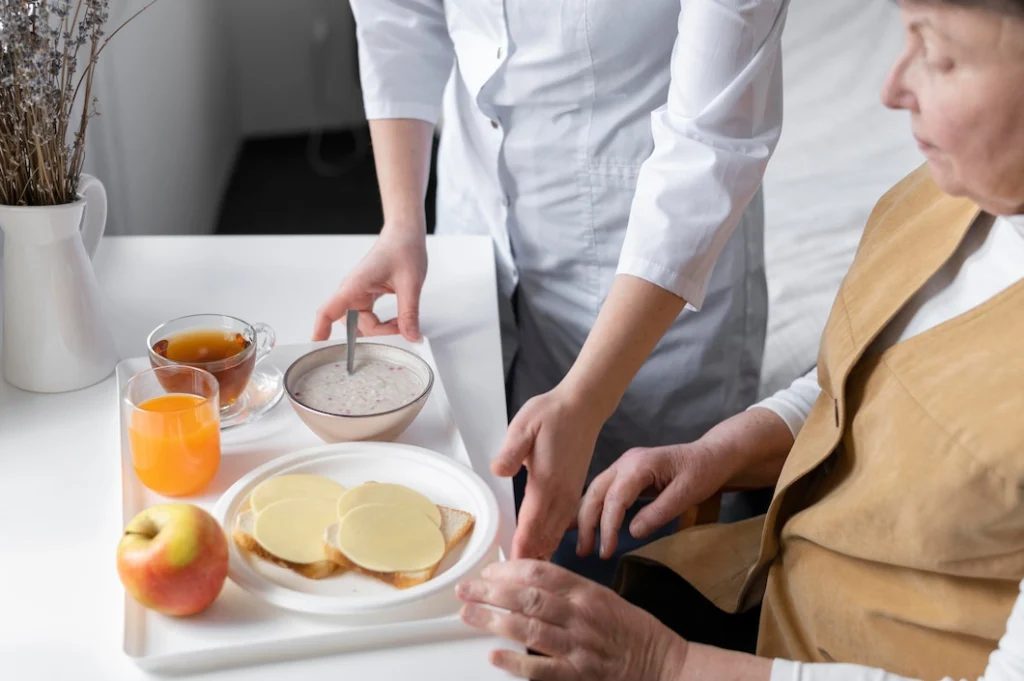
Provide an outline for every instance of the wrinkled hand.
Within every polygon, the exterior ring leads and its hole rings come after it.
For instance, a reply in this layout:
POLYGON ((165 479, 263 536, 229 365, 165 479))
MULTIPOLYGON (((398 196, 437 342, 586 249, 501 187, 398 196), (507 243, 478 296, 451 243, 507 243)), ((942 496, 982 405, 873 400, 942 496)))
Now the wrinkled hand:
POLYGON ((349 309, 359 310, 359 335, 387 335, 400 333, 409 341, 419 341, 419 307, 420 297, 427 270, 427 259, 425 239, 421 230, 393 230, 386 226, 370 251, 342 283, 336 292, 317 312, 313 341, 327 340, 330 336, 333 323, 344 317, 349 309), (398 317, 383 323, 374 312, 373 307, 378 298, 386 294, 397 294, 398 317))
POLYGON ((609 589, 549 563, 521 560, 491 565, 485 569, 481 579, 466 581, 457 588, 458 597, 463 601, 462 618, 469 625, 517 642, 548 657, 534 656, 507 650, 494 651, 491 656, 492 664, 516 676, 541 681, 660 681, 672 678, 681 668, 687 654, 687 643, 646 612, 628 603, 609 589), (484 606, 502 609, 496 611, 484 606))
POLYGON ((603 559, 613 555, 626 511, 642 496, 657 495, 656 499, 646 506, 634 517, 629 528, 632 536, 640 540, 683 514, 686 510, 706 500, 723 488, 733 473, 729 459, 714 448, 696 443, 653 448, 636 448, 627 452, 613 465, 593 480, 579 507, 578 522, 579 544, 577 552, 582 557, 593 552, 596 532, 600 528, 600 554, 603 559))
POLYGON ((525 465, 529 474, 512 546, 512 558, 550 558, 567 530, 575 523, 578 506, 601 423, 586 406, 573 398, 559 387, 528 401, 510 423, 503 447, 492 465, 492 470, 497 476, 512 477, 525 465))

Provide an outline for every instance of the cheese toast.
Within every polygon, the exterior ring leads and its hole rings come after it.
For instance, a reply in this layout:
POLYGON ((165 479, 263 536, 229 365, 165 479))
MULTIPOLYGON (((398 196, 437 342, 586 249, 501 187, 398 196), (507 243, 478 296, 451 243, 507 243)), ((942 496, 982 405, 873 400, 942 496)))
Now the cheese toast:
POLYGON ((325 533, 325 553, 328 559, 342 571, 353 570, 400 589, 406 589, 429 581, 435 574, 440 564, 465 537, 472 531, 475 521, 473 515, 467 512, 439 505, 441 520, 440 529, 445 543, 444 554, 438 562, 426 569, 413 572, 378 572, 361 568, 350 561, 337 545, 338 524, 328 527, 325 533))

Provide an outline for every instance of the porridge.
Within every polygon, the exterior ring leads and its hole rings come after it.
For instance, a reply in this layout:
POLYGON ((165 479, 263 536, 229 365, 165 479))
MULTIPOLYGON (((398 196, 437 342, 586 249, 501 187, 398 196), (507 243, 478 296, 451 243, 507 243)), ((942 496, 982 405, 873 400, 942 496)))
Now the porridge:
POLYGON ((390 411, 406 405, 421 395, 425 387, 424 382, 410 369, 384 360, 367 358, 356 360, 353 375, 348 374, 344 363, 331 363, 313 369, 299 378, 296 384, 294 395, 299 402, 314 409, 338 415, 371 415, 390 411))

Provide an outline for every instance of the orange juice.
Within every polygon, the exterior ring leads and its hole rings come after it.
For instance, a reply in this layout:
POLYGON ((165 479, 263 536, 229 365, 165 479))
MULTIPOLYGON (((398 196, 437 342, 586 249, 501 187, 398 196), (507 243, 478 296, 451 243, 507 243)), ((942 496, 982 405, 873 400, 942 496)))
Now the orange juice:
POLYGON ((146 487, 165 496, 183 496, 199 492, 212 480, 220 464, 220 439, 219 416, 215 402, 197 395, 173 393, 152 398, 143 402, 133 411, 129 426, 129 438, 134 467, 137 475, 146 487))

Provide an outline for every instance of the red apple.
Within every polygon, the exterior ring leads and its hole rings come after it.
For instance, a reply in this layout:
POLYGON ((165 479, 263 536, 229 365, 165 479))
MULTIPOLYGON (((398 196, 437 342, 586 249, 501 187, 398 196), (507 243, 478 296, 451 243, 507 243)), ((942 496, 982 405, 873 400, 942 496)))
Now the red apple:
POLYGON ((139 513, 127 526, 118 546, 117 565, 119 576, 127 592, 143 606, 167 615, 184 616, 198 613, 210 606, 220 593, 227 577, 229 557, 226 535, 218 522, 208 513, 197 506, 186 503, 170 503, 151 507, 139 513))

